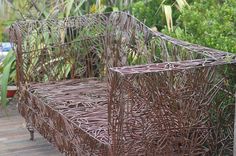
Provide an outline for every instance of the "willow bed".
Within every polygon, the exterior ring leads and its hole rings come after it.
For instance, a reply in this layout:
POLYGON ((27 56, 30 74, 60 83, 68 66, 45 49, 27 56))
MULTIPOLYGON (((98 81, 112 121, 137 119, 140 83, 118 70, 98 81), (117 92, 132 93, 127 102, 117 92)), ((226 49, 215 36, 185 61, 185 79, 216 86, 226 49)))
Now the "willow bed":
POLYGON ((218 113, 224 113, 220 106, 224 103, 230 111, 233 107, 233 89, 230 84, 235 81, 226 76, 228 72, 234 70, 235 56, 228 53, 192 44, 171 38, 159 32, 153 32, 149 28, 132 16, 123 12, 115 12, 104 14, 95 14, 64 19, 56 19, 36 21, 30 20, 17 22, 12 25, 10 33, 12 42, 17 53, 17 85, 19 89, 18 104, 19 111, 26 121, 33 140, 34 128, 62 152, 68 155, 111 155, 115 156, 148 155, 212 155, 221 153, 232 154, 233 142, 233 111, 224 122, 218 113))

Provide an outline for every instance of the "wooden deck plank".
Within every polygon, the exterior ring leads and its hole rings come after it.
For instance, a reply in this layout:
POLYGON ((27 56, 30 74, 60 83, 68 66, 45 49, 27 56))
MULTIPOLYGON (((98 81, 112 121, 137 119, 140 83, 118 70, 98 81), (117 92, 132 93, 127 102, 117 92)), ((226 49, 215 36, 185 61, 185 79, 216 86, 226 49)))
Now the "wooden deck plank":
POLYGON ((35 140, 33 141, 29 140, 29 133, 26 128, 25 126, 24 119, 18 114, 16 107, 13 102, 10 107, 13 107, 6 117, 3 113, 0 109, 0 156, 62 156, 62 155, 57 149, 47 142, 48 141, 41 136, 41 135, 36 132, 35 135, 35 140))

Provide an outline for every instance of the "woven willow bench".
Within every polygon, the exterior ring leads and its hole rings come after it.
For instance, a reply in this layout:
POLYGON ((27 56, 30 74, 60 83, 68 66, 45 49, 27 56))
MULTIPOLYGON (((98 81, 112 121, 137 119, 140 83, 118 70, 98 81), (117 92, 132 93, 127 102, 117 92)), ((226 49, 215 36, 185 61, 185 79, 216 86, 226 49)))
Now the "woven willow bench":
POLYGON ((35 129, 63 153, 67 155, 133 156, 142 155, 212 155, 218 151, 230 153, 233 147, 232 134, 225 133, 229 130, 233 130, 233 108, 225 126, 221 126, 220 115, 215 115, 221 111, 219 106, 228 99, 229 105, 233 103, 233 90, 225 82, 233 82, 222 74, 225 69, 232 70, 236 61, 234 55, 220 51, 207 48, 177 40, 158 32, 154 32, 130 15, 122 12, 89 15, 61 20, 59 19, 35 21, 30 20, 18 22, 12 25, 10 33, 11 39, 14 44, 14 48, 17 53, 17 85, 19 89, 19 111, 26 120, 32 138, 35 129))

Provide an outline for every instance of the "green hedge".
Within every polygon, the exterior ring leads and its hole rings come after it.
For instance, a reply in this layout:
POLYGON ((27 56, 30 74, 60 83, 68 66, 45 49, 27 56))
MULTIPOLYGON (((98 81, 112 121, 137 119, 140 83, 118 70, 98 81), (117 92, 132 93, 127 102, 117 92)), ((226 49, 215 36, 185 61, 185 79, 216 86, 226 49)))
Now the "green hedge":
MULTIPOLYGON (((163 29, 166 24, 166 21, 164 12, 162 10, 162 6, 165 5, 170 5, 174 4, 175 0, 143 0, 138 2, 137 2, 132 5, 132 14, 147 25, 147 26, 151 27, 156 26, 159 31, 163 29)), ((175 22, 180 13, 177 9, 176 7, 172 7, 172 12, 173 22, 175 22)))
POLYGON ((186 8, 178 18, 176 27, 174 32, 169 33, 167 29, 164 29, 163 32, 168 33, 172 36, 181 39, 194 43, 221 50, 236 53, 236 0, 199 0, 198 2, 194 2, 190 7, 191 8, 186 8))

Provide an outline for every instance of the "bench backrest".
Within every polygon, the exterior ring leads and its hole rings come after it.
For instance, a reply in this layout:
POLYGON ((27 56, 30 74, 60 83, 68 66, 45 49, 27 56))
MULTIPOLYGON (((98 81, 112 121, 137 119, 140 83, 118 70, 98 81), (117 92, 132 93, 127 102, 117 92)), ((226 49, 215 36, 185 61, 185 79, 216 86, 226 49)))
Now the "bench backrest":
POLYGON ((172 61, 206 57, 200 54, 190 52, 190 50, 175 45, 175 42, 167 42, 165 38, 153 33, 149 28, 128 14, 121 12, 88 15, 79 17, 73 17, 66 19, 54 19, 37 21, 33 20, 16 22, 10 29, 11 39, 17 52, 17 73, 18 83, 40 82, 51 81, 74 78, 97 77, 102 77, 107 76, 109 67, 116 67, 128 65, 143 64, 156 62, 172 61))

